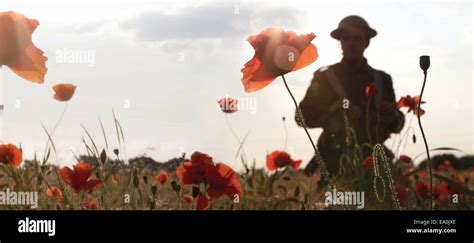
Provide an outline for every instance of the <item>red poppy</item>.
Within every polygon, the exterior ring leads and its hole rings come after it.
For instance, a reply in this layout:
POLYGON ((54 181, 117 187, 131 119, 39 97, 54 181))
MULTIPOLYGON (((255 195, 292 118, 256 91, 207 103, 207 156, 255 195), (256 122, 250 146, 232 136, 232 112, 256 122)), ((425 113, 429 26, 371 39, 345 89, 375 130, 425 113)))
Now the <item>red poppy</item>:
POLYGON ((373 156, 369 155, 371 156, 366 157, 363 162, 363 165, 364 169, 369 170, 373 169, 374 164, 373 163, 373 156))
POLYGON ((405 155, 401 155, 400 157, 400 161, 406 164, 408 164, 412 163, 412 160, 409 156, 405 155))
POLYGON ((318 57, 317 48, 310 42, 317 36, 313 33, 298 36, 294 31, 287 31, 277 28, 269 28, 256 35, 248 36, 248 41, 255 50, 255 54, 253 58, 245 64, 241 70, 243 74, 242 82, 246 92, 253 92, 261 89, 268 85, 277 77, 302 68, 307 66, 314 62, 318 57))
MULTIPOLYGON (((407 97, 401 97, 397 104, 397 108, 407 107, 408 108, 408 112, 413 111, 414 114, 417 115, 418 106, 419 102, 419 96, 412 97, 409 95, 405 96, 407 97)), ((420 110, 419 115, 422 116, 425 112, 424 110, 420 108, 420 110)), ((427 103, 423 101, 422 100, 421 104, 427 103)))
POLYGON ((366 97, 368 97, 369 98, 374 96, 376 91, 376 87, 375 83, 373 83, 365 87, 365 91, 366 97))
POLYGON ((399 202, 405 202, 407 200, 408 196, 406 188, 400 185, 396 185, 395 189, 399 200, 401 201, 399 202))
POLYGON ((45 65, 47 58, 43 55, 43 51, 35 46, 32 41, 32 34, 40 23, 36 20, 27 18, 23 15, 15 12, 0 12, 0 65, 7 65, 11 70, 24 79, 36 83, 43 83, 47 70, 45 65))
POLYGON ((73 188, 76 193, 78 193, 82 190, 94 190, 98 188, 102 185, 102 181, 98 179, 90 179, 92 171, 92 166, 89 164, 84 162, 80 162, 73 166, 73 171, 68 167, 64 167, 60 170, 60 174, 65 183, 69 185, 73 188))
POLYGON ((23 159, 21 150, 19 148, 12 144, 0 144, 0 163, 6 164, 10 164, 13 168, 15 168, 19 167, 23 159))
POLYGON ((290 155, 286 152, 282 151, 275 151, 268 155, 267 156, 266 163, 267 169, 271 171, 290 165, 294 168, 292 169, 298 169, 298 168, 302 162, 302 160, 298 160, 296 161, 292 159, 290 155))
POLYGON ((210 207, 210 199, 209 197, 204 195, 201 193, 200 192, 197 198, 197 210, 202 210, 209 209, 210 207))
POLYGON ((68 84, 64 83, 65 84, 58 84, 52 87, 55 93, 55 94, 53 98, 59 101, 69 101, 72 97, 75 91, 76 87, 76 86, 72 84, 68 84))
POLYGON ((445 160, 443 163, 439 164, 438 169, 438 170, 443 171, 447 171, 451 169, 453 169, 452 164, 450 160, 445 160))
POLYGON ((209 186, 207 190, 208 195, 213 198, 219 198, 224 195, 225 195, 231 199, 234 199, 235 195, 242 195, 242 188, 240 183, 238 180, 238 174, 234 171, 228 166, 222 163, 218 163, 214 166, 209 167, 206 171, 206 176, 209 186))
POLYGON ((63 194, 59 187, 53 186, 53 187, 47 188, 46 191, 46 195, 51 198, 56 199, 58 204, 62 204, 63 194))
POLYGON ((156 181, 162 185, 163 185, 167 182, 168 178, 168 173, 164 172, 165 171, 160 171, 160 172, 156 177, 156 181))
POLYGON ((191 195, 184 195, 183 197, 184 201, 190 204, 193 203, 194 199, 191 195))
POLYGON ((191 157, 191 161, 187 161, 179 165, 176 172, 180 184, 199 184, 205 181, 205 175, 207 168, 213 165, 212 159, 209 155, 202 153, 198 152, 194 152, 191 157))
POLYGON ((218 103, 221 109, 224 113, 233 113, 238 111, 238 101, 237 99, 227 98, 223 98, 218 100, 218 103))
POLYGON ((422 199, 425 200, 429 198, 429 191, 428 187, 425 183, 418 181, 415 185, 415 191, 418 196, 422 199))
POLYGON ((90 196, 86 196, 84 200, 81 205, 81 209, 86 210, 96 210, 98 208, 96 203, 94 199, 90 196))
POLYGON ((450 195, 451 194, 450 191, 450 186, 449 184, 445 182, 442 182, 438 184, 437 188, 437 192, 438 192, 440 196, 446 197, 450 195))

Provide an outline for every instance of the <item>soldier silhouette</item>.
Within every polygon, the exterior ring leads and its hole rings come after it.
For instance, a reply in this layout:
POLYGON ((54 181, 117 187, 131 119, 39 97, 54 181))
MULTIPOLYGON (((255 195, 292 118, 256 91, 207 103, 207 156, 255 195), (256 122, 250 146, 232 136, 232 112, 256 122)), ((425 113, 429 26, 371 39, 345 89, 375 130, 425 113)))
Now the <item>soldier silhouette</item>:
MULTIPOLYGON (((376 70, 369 65, 363 55, 365 50, 369 45, 370 39, 376 36, 377 32, 369 26, 365 20, 358 16, 350 15, 340 21, 338 28, 330 33, 333 38, 340 41, 343 57, 341 62, 321 68, 316 71, 305 96, 299 105, 306 124, 309 128, 323 128, 323 132, 318 140, 318 147, 331 175, 339 173, 340 159, 346 148, 346 134, 343 103, 344 99, 349 100, 349 107, 346 111, 349 126, 353 128, 357 139, 357 143, 361 146, 365 143, 374 144, 383 142, 388 139, 391 133, 399 133, 405 122, 403 114, 397 109, 395 96, 391 76, 382 71, 376 70), (367 96, 366 87, 375 86, 375 92, 373 96, 367 96), (366 119, 368 109, 368 119, 366 119)), ((317 163, 314 157, 305 169, 306 174, 311 174, 317 170, 317 163)), ((363 145, 362 154, 363 159, 371 154, 371 149, 363 145)), ((393 153, 386 148, 386 155, 393 158, 393 153)), ((295 116, 297 124, 302 125, 297 116, 295 116)))

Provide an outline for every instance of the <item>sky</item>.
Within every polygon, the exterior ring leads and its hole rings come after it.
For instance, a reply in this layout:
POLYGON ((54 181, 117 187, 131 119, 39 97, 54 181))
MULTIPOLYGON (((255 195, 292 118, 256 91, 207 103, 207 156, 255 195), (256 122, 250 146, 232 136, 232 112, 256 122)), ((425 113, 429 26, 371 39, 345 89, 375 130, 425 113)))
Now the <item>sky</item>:
MULTIPOLYGON (((77 89, 53 137, 59 156, 50 163, 68 166, 75 163, 72 151, 78 154, 86 153, 81 137, 84 133, 80 125, 85 126, 101 149, 105 144, 98 119, 102 119, 109 144, 109 153, 118 146, 112 112, 114 110, 124 130, 127 157, 145 154, 161 161, 198 151, 211 154, 216 162, 224 162, 236 169, 243 168, 235 155, 239 145, 230 130, 224 114, 218 110, 216 99, 227 96, 239 99, 240 111, 228 116, 228 121, 241 140, 248 133, 244 150, 250 160, 255 160, 257 167, 263 167, 267 153, 285 148, 285 130, 282 119, 285 115, 288 133, 287 149, 295 159, 303 159, 305 165, 314 153, 304 131, 294 123, 294 107, 280 77, 260 92, 244 93, 241 68, 255 53, 246 38, 268 27, 277 27, 302 33, 314 32, 317 36, 312 43, 318 47, 319 59, 307 68, 285 75, 298 102, 302 99, 317 68, 340 62, 342 57, 339 43, 328 35, 344 16, 355 14, 364 17, 378 33, 364 54, 370 66, 391 74, 397 99, 403 96, 420 94, 423 76, 418 64, 419 55, 431 55, 431 62, 424 96, 426 114, 421 118, 430 147, 455 147, 471 155, 474 151, 472 40, 473 6, 471 1, 183 1, 79 1, 1 0, 0 11, 16 11, 41 22, 33 36, 34 44, 43 50, 48 58, 48 71, 44 85, 34 84, 21 79, 4 66, 1 70, 1 99, 5 107, 2 116, 2 142, 21 144, 26 158, 42 157, 47 138, 41 124, 51 131, 60 117, 65 105, 53 99, 52 85, 63 82, 77 84, 77 89)), ((425 151, 415 118, 411 124, 419 140, 416 144, 409 143, 402 153, 413 156, 425 151)), ((322 129, 311 129, 310 133, 316 141, 322 129)), ((390 148, 393 143, 393 136, 385 144, 390 148)))

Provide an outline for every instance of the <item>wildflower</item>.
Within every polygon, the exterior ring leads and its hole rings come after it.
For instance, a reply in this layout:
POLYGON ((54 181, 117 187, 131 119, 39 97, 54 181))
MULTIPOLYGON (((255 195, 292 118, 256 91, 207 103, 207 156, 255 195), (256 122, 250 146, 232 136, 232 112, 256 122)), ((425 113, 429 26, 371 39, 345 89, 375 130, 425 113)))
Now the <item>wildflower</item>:
POLYGON ((23 159, 21 150, 19 148, 12 144, 0 144, 0 163, 6 164, 10 164, 13 168, 15 168, 19 167, 23 159))
POLYGON ((197 198, 197 210, 202 210, 209 209, 210 207, 210 199, 209 197, 204 195, 201 193, 200 193, 197 198))
POLYGON ((52 87, 55 93, 55 94, 53 98, 59 101, 69 101, 72 97, 75 91, 76 87, 75 85, 71 84, 67 84, 63 83, 65 84, 58 84, 52 87))
POLYGON ((237 99, 229 98, 223 98, 218 100, 218 103, 221 109, 224 113, 233 113, 238 111, 238 101, 237 99))
POLYGON ((369 155, 371 156, 366 157, 363 162, 363 165, 364 169, 369 170, 373 169, 374 164, 373 163, 373 156, 369 155))
POLYGON ((81 209, 86 210, 96 210, 98 208, 96 203, 94 199, 90 196, 88 196, 90 195, 86 196, 84 200, 81 204, 81 209))
POLYGON ((294 31, 286 31, 276 28, 269 28, 256 35, 249 36, 248 41, 255 50, 255 54, 253 58, 245 64, 241 70, 243 74, 242 82, 246 92, 253 92, 261 89, 268 85, 277 77, 293 71, 306 67, 315 61, 318 57, 317 48, 310 42, 317 36, 313 33, 298 36, 294 31))
POLYGON ((219 198, 224 195, 231 199, 234 199, 235 195, 242 195, 242 188, 240 183, 238 180, 238 174, 234 171, 228 166, 222 163, 218 163, 214 166, 210 167, 206 170, 206 178, 209 185, 207 192, 210 197, 215 198, 219 198))
POLYGON ((213 165, 212 161, 212 157, 206 154, 198 152, 194 152, 191 157, 191 161, 187 161, 181 164, 177 169, 176 173, 180 184, 199 184, 205 181, 205 173, 207 168, 213 165))
POLYGON ((376 87, 375 83, 373 83, 365 87, 365 91, 366 97, 370 98, 374 96, 376 91, 376 87))
POLYGON ((193 203, 194 199, 191 195, 184 195, 183 197, 184 201, 190 204, 193 203))
POLYGON ((429 191, 428 187, 425 183, 418 181, 415 184, 415 191, 416 193, 421 199, 426 200, 429 198, 429 191))
POLYGON ((4 65, 9 67, 14 72, 23 79, 36 83, 43 83, 47 70, 45 65, 47 58, 43 55, 43 51, 35 46, 32 41, 32 34, 40 23, 36 20, 27 18, 23 15, 15 12, 9 11, 11 12, 0 12, 0 66, 4 65))
POLYGON ((163 171, 159 171, 161 172, 157 175, 155 179, 156 179, 157 183, 161 183, 159 184, 163 185, 167 182, 168 178, 168 173, 167 173, 163 171))
POLYGON ((400 161, 406 164, 408 164, 412 163, 412 160, 409 156, 405 155, 401 155, 400 157, 400 161))
POLYGON ((291 165, 293 169, 298 169, 298 168, 302 162, 302 160, 293 160, 290 155, 286 152, 282 151, 275 151, 268 155, 267 156, 266 165, 268 170, 272 171, 281 168, 291 165))
POLYGON ((102 181, 98 179, 90 179, 92 171, 92 166, 89 164, 84 162, 80 162, 73 166, 73 171, 68 167, 63 167, 60 171, 60 175, 64 182, 73 188, 76 193, 78 193, 82 190, 94 190, 98 188, 102 185, 102 181))
MULTIPOLYGON (((419 116, 422 116, 425 112, 424 110, 420 108, 420 112, 416 112, 418 111, 419 96, 412 97, 409 95, 408 95, 404 97, 401 97, 397 104, 397 108, 407 107, 408 108, 408 112, 413 111, 414 114, 417 115, 419 113, 419 116)), ((422 100, 421 104, 427 103, 423 101, 422 100)))
POLYGON ((61 190, 56 186, 52 186, 54 187, 47 188, 46 191, 46 195, 51 198, 57 200, 57 204, 61 204, 63 199, 63 194, 61 190))

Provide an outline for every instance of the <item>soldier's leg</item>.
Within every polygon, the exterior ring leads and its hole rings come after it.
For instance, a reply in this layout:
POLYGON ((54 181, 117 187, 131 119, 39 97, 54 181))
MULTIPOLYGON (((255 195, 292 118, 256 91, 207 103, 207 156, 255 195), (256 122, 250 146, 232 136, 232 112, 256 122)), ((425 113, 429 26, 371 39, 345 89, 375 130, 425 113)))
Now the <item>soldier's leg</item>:
MULTIPOLYGON (((323 159, 326 165, 326 167, 331 177, 338 173, 339 169, 339 162, 341 154, 339 151, 333 150, 329 150, 324 148, 320 148, 320 152, 323 159)), ((314 156, 305 168, 304 171, 306 175, 311 175, 316 172, 316 171, 321 170, 320 166, 316 160, 316 157, 314 156)), ((321 178, 321 181, 325 180, 325 178, 321 178)))

